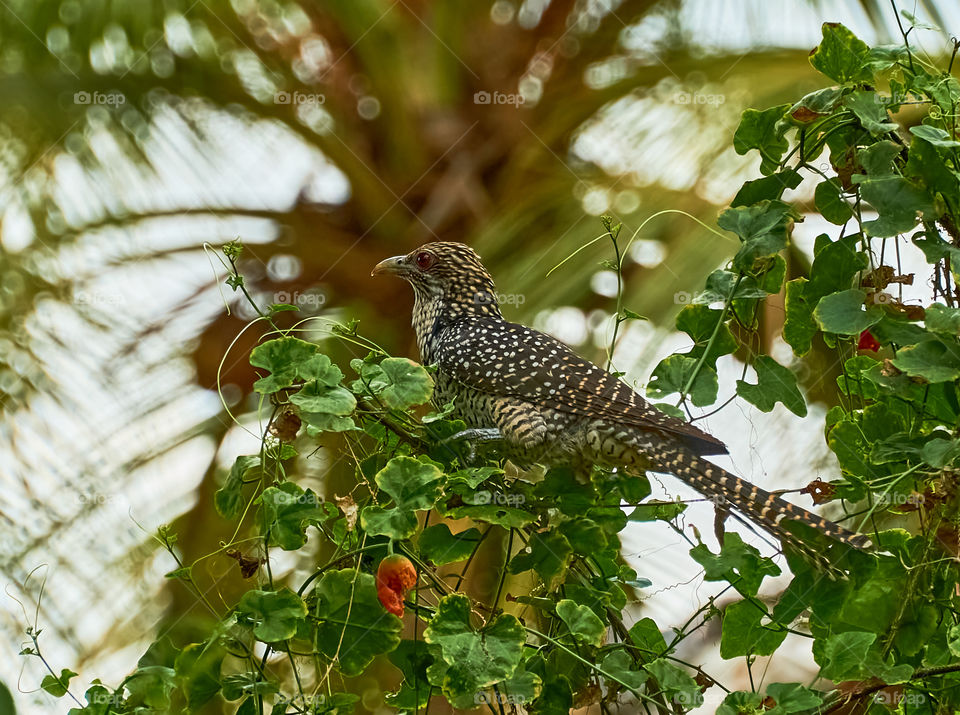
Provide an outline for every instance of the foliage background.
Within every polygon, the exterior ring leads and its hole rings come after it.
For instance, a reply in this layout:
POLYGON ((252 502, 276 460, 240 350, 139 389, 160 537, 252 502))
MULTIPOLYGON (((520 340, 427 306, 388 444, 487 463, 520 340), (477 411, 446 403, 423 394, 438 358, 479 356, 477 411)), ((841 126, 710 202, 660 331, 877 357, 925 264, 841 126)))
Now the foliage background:
MULTIPOLYGON (((186 634, 203 622, 191 596, 161 578, 171 564, 147 537, 157 524, 173 522, 184 543, 209 544, 225 529, 210 510, 218 475, 245 446, 245 438, 223 411, 214 390, 218 369, 232 412, 250 422, 252 375, 242 338, 220 362, 249 315, 238 301, 226 315, 207 256, 197 247, 241 236, 254 256, 242 266, 258 296, 296 295, 306 312, 360 319, 388 350, 412 354, 405 286, 366 277, 375 261, 434 238, 464 240, 478 248, 506 293, 517 296, 509 316, 545 327, 599 360, 609 331, 611 276, 592 254, 544 281, 548 267, 599 233, 593 216, 608 211, 633 226, 662 208, 682 209, 709 223, 757 164, 727 149, 743 106, 770 106, 819 86, 805 58, 824 19, 842 21, 870 43, 897 35, 887 3, 527 2, 301 2, 207 1, 127 2, 7 0, 0 9, 0 383, 3 417, 0 450, 0 556, 9 591, 26 604, 37 596, 37 580, 21 587, 32 568, 47 563, 42 619, 50 658, 103 677, 124 672, 158 628, 186 634), (476 104, 477 91, 521 93, 524 106, 476 104), (296 104, 294 91, 324 98, 296 104)), ((682 302, 736 247, 706 238, 696 224, 673 215, 650 222, 628 271, 626 305, 666 327, 682 302)), ((810 460, 774 461, 750 416, 734 410, 707 424, 723 438, 735 437, 735 465, 749 477, 789 470, 794 485, 810 477, 810 460)), ((622 339, 616 365, 643 382, 657 359, 680 344, 649 325, 636 325, 622 339)), ((24 616, 15 602, 4 605, 1 677, 15 692, 24 616)), ((344 488, 345 473, 323 452, 303 468, 328 494, 344 488)), ((917 3, 912 12, 942 27, 960 27, 949 3, 917 3)), ((832 383, 814 361, 806 382, 813 395, 832 383)), ((683 579, 684 569, 672 567, 656 583, 664 589, 683 579)), ((629 556, 649 556, 651 535, 644 531, 629 556)), ((769 346, 780 328, 774 310, 764 328, 769 346)), ((943 37, 932 32, 917 39, 942 53, 943 37)), ((813 431, 792 437, 812 449, 821 437, 813 431)), ((30 666, 22 682, 27 690, 40 679, 30 666)), ((651 570, 676 560, 647 558, 651 570)), ((214 579, 231 564, 210 564, 214 579)), ((43 693, 21 701, 46 703, 43 693)), ((704 595, 688 589, 690 604, 704 595)))

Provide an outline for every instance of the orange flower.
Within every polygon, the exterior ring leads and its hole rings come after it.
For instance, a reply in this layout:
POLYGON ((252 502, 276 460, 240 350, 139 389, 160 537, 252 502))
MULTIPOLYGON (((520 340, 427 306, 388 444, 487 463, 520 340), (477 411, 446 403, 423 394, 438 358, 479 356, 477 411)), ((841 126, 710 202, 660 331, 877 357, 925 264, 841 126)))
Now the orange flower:
POLYGON ((417 581, 417 574, 413 565, 407 557, 399 554, 394 554, 383 559, 379 565, 376 578, 377 592, 380 601, 386 610, 401 618, 404 613, 404 598, 407 592, 415 586, 417 581))

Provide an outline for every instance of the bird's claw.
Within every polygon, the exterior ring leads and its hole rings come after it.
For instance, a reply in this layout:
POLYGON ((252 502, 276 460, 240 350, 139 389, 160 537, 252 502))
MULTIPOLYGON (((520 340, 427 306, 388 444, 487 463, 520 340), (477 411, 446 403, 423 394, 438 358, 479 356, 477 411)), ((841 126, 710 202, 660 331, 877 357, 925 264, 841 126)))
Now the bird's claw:
POLYGON ((455 442, 464 442, 467 450, 465 456, 467 461, 471 462, 475 461, 477 454, 477 444, 499 442, 503 440, 503 436, 499 429, 495 428, 469 428, 460 431, 448 437, 440 443, 444 445, 455 442))
POLYGON ((494 442, 503 440, 503 436, 499 429, 495 428, 470 428, 460 431, 443 440, 444 443, 467 440, 477 442, 494 442))

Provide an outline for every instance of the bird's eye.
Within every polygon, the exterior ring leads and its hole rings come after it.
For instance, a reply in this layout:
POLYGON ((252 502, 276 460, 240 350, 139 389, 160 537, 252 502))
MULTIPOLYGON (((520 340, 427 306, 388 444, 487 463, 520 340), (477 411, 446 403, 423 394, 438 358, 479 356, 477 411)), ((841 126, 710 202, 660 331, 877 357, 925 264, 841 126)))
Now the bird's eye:
POLYGON ((422 251, 415 256, 414 261, 418 268, 425 270, 430 268, 434 264, 435 260, 434 255, 426 251, 422 251))

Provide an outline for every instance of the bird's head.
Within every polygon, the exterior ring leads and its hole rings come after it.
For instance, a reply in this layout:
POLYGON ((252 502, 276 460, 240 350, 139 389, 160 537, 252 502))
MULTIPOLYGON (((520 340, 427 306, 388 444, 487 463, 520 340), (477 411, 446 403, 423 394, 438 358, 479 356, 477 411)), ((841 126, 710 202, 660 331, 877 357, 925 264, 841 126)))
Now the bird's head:
POLYGON ((412 285, 418 302, 423 303, 439 302, 449 309, 461 314, 500 315, 494 282, 475 251, 465 244, 454 242, 434 242, 425 244, 405 255, 395 256, 382 261, 375 266, 371 275, 389 274, 402 278, 412 285))

